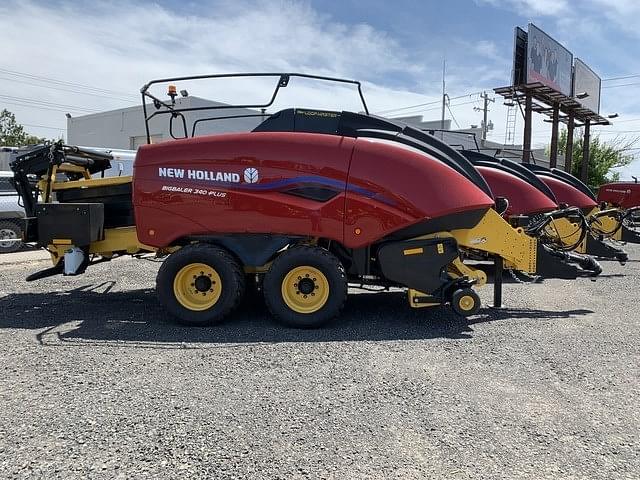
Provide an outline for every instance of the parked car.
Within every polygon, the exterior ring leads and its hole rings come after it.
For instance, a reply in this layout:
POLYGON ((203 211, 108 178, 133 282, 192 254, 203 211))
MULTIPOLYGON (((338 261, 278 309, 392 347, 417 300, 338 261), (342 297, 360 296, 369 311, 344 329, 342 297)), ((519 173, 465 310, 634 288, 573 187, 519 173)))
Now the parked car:
POLYGON ((0 253, 7 253, 16 251, 23 247, 22 238, 22 225, 25 214, 24 210, 19 204, 19 198, 17 193, 10 181, 13 176, 13 172, 7 171, 0 171, 0 253))

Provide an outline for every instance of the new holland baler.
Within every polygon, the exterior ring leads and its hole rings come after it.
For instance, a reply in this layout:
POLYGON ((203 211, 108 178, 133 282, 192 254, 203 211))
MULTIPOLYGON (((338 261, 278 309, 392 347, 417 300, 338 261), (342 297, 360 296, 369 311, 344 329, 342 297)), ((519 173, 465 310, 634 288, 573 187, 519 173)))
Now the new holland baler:
MULTIPOLYGON (((553 248, 606 259, 614 259, 622 263, 627 261, 628 255, 622 250, 604 241, 600 232, 593 229, 591 224, 581 207, 571 203, 559 205, 553 190, 530 169, 520 164, 507 159, 495 158, 481 152, 472 150, 462 150, 462 154, 469 159, 483 176, 496 196, 503 197, 509 201, 504 215, 513 226, 522 226, 529 234, 534 235, 553 248)), ((573 202, 582 202, 583 193, 577 190, 573 192, 575 198, 563 197, 573 202)))
POLYGON ((551 249, 519 228, 513 228, 495 211, 495 202, 488 184, 468 160, 432 136, 407 126, 369 115, 358 82, 297 74, 241 74, 175 78, 150 82, 142 90, 148 137, 150 118, 168 113, 173 141, 140 147, 135 161, 133 177, 103 179, 90 176, 109 167, 108 159, 62 144, 44 145, 20 156, 12 166, 16 174, 16 185, 28 210, 27 239, 51 251, 54 268, 31 277, 40 278, 55 273, 79 274, 93 262, 107 260, 116 255, 150 252, 165 258, 157 277, 158 298, 175 317, 188 324, 201 325, 219 321, 241 301, 247 281, 259 281, 270 313, 288 325, 308 327, 320 325, 338 314, 346 298, 348 283, 406 288, 411 307, 450 304, 457 313, 471 316, 481 305, 473 287, 487 282, 485 273, 462 262, 468 255, 494 259, 508 268, 560 278, 575 278, 581 271, 566 254, 551 249), (189 136, 185 114, 195 109, 218 110, 237 106, 180 108, 175 104, 176 86, 169 86, 169 102, 150 92, 152 85, 187 80, 242 76, 272 76, 278 81, 270 102, 242 107, 268 108, 293 76, 357 85, 365 114, 290 108, 270 115, 251 132, 197 137, 195 121, 189 136), (176 118, 183 123, 183 139, 174 134, 173 122, 176 118))
POLYGON ((605 201, 599 203, 596 197, 588 186, 572 175, 556 168, 552 169, 532 164, 522 164, 533 172, 554 192, 559 203, 579 207, 585 215, 593 231, 602 238, 615 241, 633 243, 640 243, 640 234, 632 227, 632 220, 640 208, 636 206, 624 209, 618 206, 609 204, 605 201))
POLYGON ((601 185, 598 190, 597 199, 599 203, 603 203, 608 206, 628 210, 635 209, 634 214, 637 212, 637 209, 640 205, 640 185, 634 176, 634 181, 617 181, 601 185))

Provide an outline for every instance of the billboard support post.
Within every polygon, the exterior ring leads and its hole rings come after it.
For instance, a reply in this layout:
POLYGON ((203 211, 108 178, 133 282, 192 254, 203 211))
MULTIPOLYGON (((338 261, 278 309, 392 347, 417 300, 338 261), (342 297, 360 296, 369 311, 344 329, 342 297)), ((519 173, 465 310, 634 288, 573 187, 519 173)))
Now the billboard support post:
POLYGON ((581 167, 581 179, 583 182, 588 184, 588 166, 590 158, 590 121, 591 120, 587 119, 584 124, 583 150, 582 162, 581 167))
POLYGON ((523 154, 522 163, 530 163, 531 151, 532 129, 532 97, 531 92, 527 90, 525 94, 525 116, 524 123, 523 146, 523 154))
POLYGON ((552 124, 551 140, 550 151, 550 168, 556 168, 557 164, 558 148, 558 140, 559 118, 560 107, 558 103, 554 103, 553 107, 552 124))
POLYGON ((565 170, 567 173, 571 173, 572 169, 573 150, 574 142, 574 132, 575 120, 573 115, 569 115, 567 121, 567 136, 565 158, 565 170))

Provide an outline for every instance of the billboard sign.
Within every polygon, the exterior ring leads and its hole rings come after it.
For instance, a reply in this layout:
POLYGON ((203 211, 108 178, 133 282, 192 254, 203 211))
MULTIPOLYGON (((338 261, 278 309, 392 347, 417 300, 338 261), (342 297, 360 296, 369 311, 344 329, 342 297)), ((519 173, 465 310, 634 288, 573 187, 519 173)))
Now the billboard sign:
POLYGON ((527 32, 519 27, 515 27, 514 34, 514 56, 512 76, 512 85, 517 86, 522 85, 526 83, 526 71, 527 49, 527 32))
POLYGON ((595 113, 599 113, 600 108, 601 78, 582 61, 576 57, 574 67, 573 94, 576 96, 582 93, 588 93, 587 97, 580 99, 576 97, 576 100, 584 107, 595 113))
POLYGON ((534 83, 539 82, 565 95, 572 96, 572 73, 573 55, 563 46, 534 25, 529 23, 528 30, 527 53, 527 83, 534 83))

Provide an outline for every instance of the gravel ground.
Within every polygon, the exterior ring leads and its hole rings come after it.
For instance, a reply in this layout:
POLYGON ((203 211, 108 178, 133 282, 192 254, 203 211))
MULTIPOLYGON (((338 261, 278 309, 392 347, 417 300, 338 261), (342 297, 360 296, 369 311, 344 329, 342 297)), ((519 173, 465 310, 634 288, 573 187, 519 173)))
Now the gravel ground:
MULTIPOLYGON (((153 290, 157 264, 125 258, 91 268, 83 277, 50 279, 26 285, 24 275, 47 265, 37 260, 0 266, 0 478, 217 478, 322 478, 351 479, 378 478, 509 479, 526 478, 601 479, 640 478, 640 321, 637 304, 640 246, 627 246, 632 260, 624 267, 608 262, 600 280, 550 281, 535 285, 505 284, 505 310, 484 309, 470 320, 461 320, 446 309, 411 311, 403 295, 388 293, 351 295, 342 318, 324 330, 302 331, 281 328, 266 315, 260 301, 249 301, 223 325, 204 329, 179 327, 158 307, 153 290)), ((490 289, 485 287, 483 295, 489 304, 490 289)))

